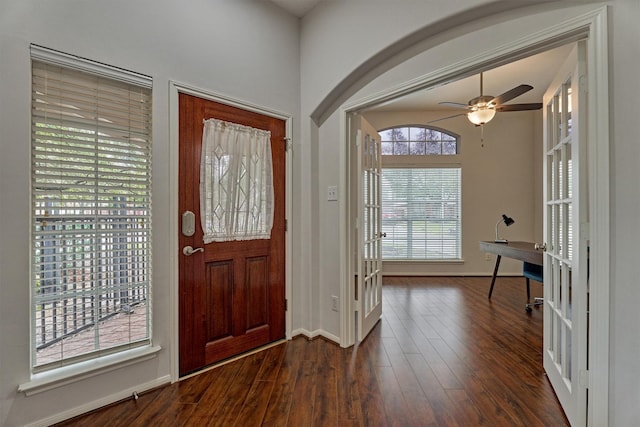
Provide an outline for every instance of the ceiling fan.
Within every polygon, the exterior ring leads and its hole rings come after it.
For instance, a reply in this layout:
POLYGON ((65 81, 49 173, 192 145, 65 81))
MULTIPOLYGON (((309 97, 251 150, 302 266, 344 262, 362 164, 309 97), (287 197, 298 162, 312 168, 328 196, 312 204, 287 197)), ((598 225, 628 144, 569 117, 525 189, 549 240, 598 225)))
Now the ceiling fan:
POLYGON ((464 115, 466 115, 470 122, 478 126, 488 123, 494 117, 496 112, 535 110, 542 108, 542 103, 530 103, 505 105, 505 103, 533 89, 533 86, 524 84, 517 86, 497 96, 483 95, 483 73, 480 73, 480 96, 472 99, 466 104, 451 102, 441 102, 438 104, 468 110, 468 112, 446 117, 432 121, 434 122, 464 115))

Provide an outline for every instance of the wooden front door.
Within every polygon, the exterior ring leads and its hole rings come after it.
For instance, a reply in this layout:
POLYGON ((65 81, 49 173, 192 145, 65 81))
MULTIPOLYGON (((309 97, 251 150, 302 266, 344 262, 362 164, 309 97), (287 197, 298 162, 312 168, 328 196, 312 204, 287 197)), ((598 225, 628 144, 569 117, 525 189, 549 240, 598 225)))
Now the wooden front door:
POLYGON ((285 121, 212 101, 181 93, 179 97, 179 282, 179 375, 184 375, 216 362, 239 354, 285 337, 285 121), (201 150, 204 120, 212 118, 270 131, 274 187, 274 221, 270 239, 204 243, 200 219, 200 204, 199 195, 201 150), (184 229, 183 214, 188 211, 194 213, 195 225, 193 235, 184 229), (182 253, 187 245, 195 249, 204 248, 189 255, 182 253))

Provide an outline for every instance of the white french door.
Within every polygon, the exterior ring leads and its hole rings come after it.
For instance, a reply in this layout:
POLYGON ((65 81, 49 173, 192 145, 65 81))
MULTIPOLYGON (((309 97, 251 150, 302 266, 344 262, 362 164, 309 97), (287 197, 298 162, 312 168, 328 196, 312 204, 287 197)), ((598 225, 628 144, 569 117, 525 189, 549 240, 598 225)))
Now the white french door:
POLYGON ((580 426, 586 425, 587 401, 588 278, 587 274, 588 256, 587 226, 588 222, 586 164, 586 97, 582 90, 586 85, 585 46, 580 42, 560 70, 543 99, 544 143, 544 227, 546 251, 544 257, 544 328, 543 361, 545 370, 571 425, 580 426))
POLYGON ((358 200, 358 220, 357 297, 358 341, 363 340, 380 319, 382 312, 382 268, 381 195, 381 154, 380 141, 378 135, 372 136, 359 130, 356 137, 358 172, 357 186, 358 200))

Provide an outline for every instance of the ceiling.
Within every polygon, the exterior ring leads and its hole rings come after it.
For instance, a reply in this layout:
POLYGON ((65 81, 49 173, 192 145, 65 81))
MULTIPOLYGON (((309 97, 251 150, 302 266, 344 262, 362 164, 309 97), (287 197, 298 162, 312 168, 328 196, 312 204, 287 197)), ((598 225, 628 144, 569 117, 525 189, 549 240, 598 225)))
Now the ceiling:
MULTIPOLYGON (((572 45, 567 45, 499 67, 485 71, 483 78, 484 87, 483 94, 497 96, 510 89, 521 84, 530 84, 535 88, 505 104, 542 102, 542 98, 556 71, 568 55, 572 45)), ((480 95, 480 79, 478 74, 449 84, 434 88, 418 91, 398 99, 367 109, 371 111, 392 111, 437 110, 461 111, 437 104, 445 101, 466 104, 471 99, 480 95)), ((301 18, 323 0, 269 0, 293 15, 301 18)))
MULTIPOLYGON (((532 103, 541 102, 546 89, 550 84, 558 69, 570 52, 572 45, 566 45, 499 67, 485 71, 483 77, 483 94, 497 96, 510 89, 521 84, 533 85, 534 89, 504 104, 532 103)), ((439 87, 418 91, 400 98, 369 109, 369 111, 397 111, 430 110, 464 111, 440 105, 439 102, 453 102, 467 104, 469 100, 480 95, 480 79, 479 74, 439 87)))
POLYGON ((318 3, 323 0, 270 0, 291 14, 300 18, 304 16, 308 12, 318 3))

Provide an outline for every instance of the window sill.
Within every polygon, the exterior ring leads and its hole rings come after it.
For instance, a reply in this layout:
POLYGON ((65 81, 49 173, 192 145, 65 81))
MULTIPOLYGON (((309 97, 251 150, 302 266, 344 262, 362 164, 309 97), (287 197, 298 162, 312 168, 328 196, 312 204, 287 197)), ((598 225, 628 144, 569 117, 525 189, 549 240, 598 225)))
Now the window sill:
POLYGON ((30 396, 66 385, 133 364, 152 359, 156 356, 162 348, 158 346, 146 346, 140 348, 132 349, 86 361, 80 362, 73 365, 60 368, 45 372, 34 374, 31 376, 31 380, 18 386, 18 392, 23 392, 26 396, 30 396))
POLYGON ((396 263, 400 264, 405 263, 412 263, 433 264, 464 264, 464 259, 443 259, 437 260, 415 259, 383 259, 382 263, 396 263))

